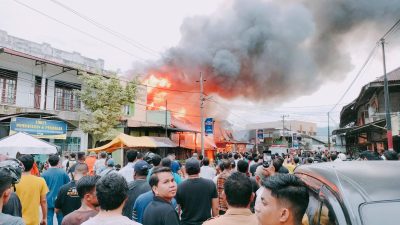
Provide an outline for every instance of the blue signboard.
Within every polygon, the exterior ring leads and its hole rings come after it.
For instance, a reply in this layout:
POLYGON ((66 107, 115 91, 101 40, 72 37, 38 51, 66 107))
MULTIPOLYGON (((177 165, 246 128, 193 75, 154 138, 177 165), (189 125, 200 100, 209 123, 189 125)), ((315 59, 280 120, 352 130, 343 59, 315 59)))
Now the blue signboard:
POLYGON ((208 135, 210 134, 211 136, 213 133, 213 118, 206 118, 205 121, 205 134, 208 135))
POLYGON ((30 118, 19 117, 15 117, 11 119, 10 128, 10 135, 14 134, 18 132, 23 132, 31 135, 38 138, 55 139, 66 139, 67 133, 67 126, 66 122, 62 121, 50 120, 30 118))
POLYGON ((262 129, 258 130, 257 131, 257 138, 261 141, 265 140, 264 139, 264 133, 262 129))

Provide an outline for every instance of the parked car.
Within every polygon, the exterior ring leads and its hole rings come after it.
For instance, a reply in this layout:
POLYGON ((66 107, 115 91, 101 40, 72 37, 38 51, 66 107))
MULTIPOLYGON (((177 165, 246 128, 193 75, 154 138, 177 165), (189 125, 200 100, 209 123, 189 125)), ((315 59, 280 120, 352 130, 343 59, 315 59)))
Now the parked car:
POLYGON ((345 161, 341 162, 320 163, 308 165, 303 165, 296 168, 294 173, 305 182, 309 190, 309 205, 303 220, 304 225, 394 225, 400 224, 400 220, 397 214, 400 212, 400 161, 345 161))

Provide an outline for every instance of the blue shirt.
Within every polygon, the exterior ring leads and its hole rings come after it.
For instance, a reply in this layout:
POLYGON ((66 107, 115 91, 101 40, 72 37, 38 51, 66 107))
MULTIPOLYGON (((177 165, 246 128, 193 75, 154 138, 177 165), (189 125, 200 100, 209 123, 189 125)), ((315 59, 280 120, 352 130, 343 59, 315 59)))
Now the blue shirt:
MULTIPOLYGON (((140 195, 136 200, 134 206, 133 205, 134 216, 133 216, 135 221, 142 224, 143 222, 143 218, 144 212, 147 206, 153 201, 154 195, 152 191, 149 191, 145 193, 140 195)), ((172 204, 175 209, 176 211, 177 209, 177 203, 175 199, 172 199, 172 204)))
POLYGON ((46 196, 48 208, 54 208, 54 203, 60 189, 62 185, 69 183, 70 179, 66 172, 63 169, 59 168, 49 168, 48 170, 43 173, 42 174, 43 179, 44 178, 49 189, 49 191, 46 196))

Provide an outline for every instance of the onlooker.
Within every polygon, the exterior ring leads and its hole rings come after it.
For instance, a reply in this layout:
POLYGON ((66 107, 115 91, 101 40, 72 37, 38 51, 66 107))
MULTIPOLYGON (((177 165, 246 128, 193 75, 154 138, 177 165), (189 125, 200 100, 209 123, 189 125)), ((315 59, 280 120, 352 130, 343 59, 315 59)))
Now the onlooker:
POLYGON ((132 220, 133 220, 133 207, 136 200, 138 196, 151 190, 151 188, 149 184, 146 180, 150 166, 146 161, 142 160, 135 162, 134 169, 134 181, 130 182, 128 185, 128 198, 123 209, 123 213, 121 214, 132 220))
POLYGON ((104 176, 110 173, 117 173, 117 172, 114 167, 115 166, 115 162, 114 159, 110 158, 106 161, 106 163, 107 167, 98 174, 100 176, 104 176))
POLYGON ((176 183, 179 184, 182 182, 182 177, 181 179, 180 175, 175 172, 172 171, 172 161, 168 158, 163 158, 161 161, 161 166, 163 167, 167 167, 171 169, 171 172, 173 176, 176 183))
POLYGON ((250 165, 249 170, 249 171, 252 177, 253 176, 255 175, 255 172, 258 166, 262 165, 263 161, 263 157, 261 155, 259 156, 254 157, 254 162, 256 162, 252 165, 250 165))
POLYGON ((85 162, 88 166, 89 171, 89 175, 93 175, 95 174, 94 169, 94 165, 97 159, 97 156, 95 152, 90 152, 88 157, 86 157, 85 162))
POLYGON ((227 178, 230 176, 231 172, 231 163, 229 160, 225 159, 222 160, 222 165, 224 169, 222 173, 218 176, 217 182, 218 200, 219 205, 218 207, 219 211, 219 215, 223 215, 227 211, 228 207, 226 200, 223 196, 224 186, 224 184, 227 178))
POLYGON ((15 185, 17 194, 21 202, 22 206, 22 216, 26 225, 47 224, 47 204, 46 195, 48 192, 48 188, 44 179, 31 174, 31 172, 34 162, 33 156, 29 155, 22 155, 19 159, 24 166, 24 171, 22 174, 21 179, 19 183, 15 185), (39 205, 41 208, 42 216, 42 220, 39 222, 39 205))
POLYGON ((122 209, 125 201, 127 197, 128 186, 125 178, 117 173, 109 173, 96 182, 96 194, 100 209, 99 213, 95 216, 81 224, 84 225, 112 225, 116 224, 123 225, 138 225, 138 223, 130 220, 124 216, 122 216, 122 209))
POLYGON ((55 210, 56 212, 61 211, 63 215, 64 216, 81 207, 81 200, 78 194, 76 187, 76 182, 77 182, 83 177, 87 175, 88 175, 88 168, 87 164, 83 163, 77 163, 75 167, 75 169, 72 175, 73 175, 73 179, 67 184, 66 184, 61 187, 56 199, 55 204, 55 210))
MULTIPOLYGON (((248 177, 250 177, 250 179, 252 186, 252 190, 255 195, 258 189, 259 189, 259 185, 258 185, 256 180, 252 177, 249 176, 248 169, 248 164, 247 162, 243 160, 239 160, 238 164, 237 165, 238 169, 237 167, 238 172, 242 173, 248 177)), ((250 209, 254 214, 254 199, 253 199, 250 205, 250 209)), ((256 165, 255 163, 254 165, 256 165)))
POLYGON ((144 212, 143 220, 143 224, 148 225, 179 225, 179 217, 177 213, 171 204, 171 200, 175 197, 177 190, 177 185, 175 181, 170 168, 166 167, 159 167, 161 168, 156 168, 151 176, 149 183, 155 196, 154 196, 153 200, 147 207, 144 212))
MULTIPOLYGON (((22 172, 24 169, 22 163, 16 159, 4 157, 0 154, 0 168, 6 168, 12 177, 13 179, 13 185, 14 185, 20 181, 22 172)), ((20 201, 18 197, 15 192, 11 192, 11 193, 8 200, 3 206, 1 212, 5 214, 12 215, 10 216, 22 217, 22 206, 20 201)))
POLYGON ((209 166, 209 160, 208 158, 204 158, 203 161, 203 166, 201 166, 200 175, 200 177, 207 179, 213 180, 216 175, 216 170, 213 168, 209 166))
POLYGON ((209 179, 202 178, 199 176, 200 170, 200 162, 193 158, 189 158, 191 159, 186 160, 185 167, 188 179, 179 184, 176 199, 179 205, 182 210, 181 219, 181 225, 201 225, 205 221, 211 217, 211 210, 212 212, 212 216, 218 216, 218 196, 217 192, 216 187, 213 182, 209 179))
POLYGON ((252 200, 254 196, 252 192, 252 188, 250 179, 244 174, 239 172, 235 172, 230 175, 226 180, 224 184, 224 195, 226 196, 226 200, 228 204, 228 209, 225 214, 219 217, 209 220, 202 224, 207 225, 230 225, 234 224, 247 225, 252 225, 257 224, 257 219, 255 215, 250 211, 249 207, 252 200))
POLYGON ((81 200, 81 207, 78 209, 65 216, 62 222, 62 225, 79 225, 98 214, 97 206, 99 205, 97 200, 95 184, 101 177, 96 175, 97 176, 85 176, 80 179, 77 183, 77 187, 76 188, 79 196, 81 200))
POLYGON ((149 171, 149 172, 146 179, 148 183, 152 174, 152 171, 156 168, 160 167, 161 160, 162 160, 161 156, 160 156, 157 154, 152 153, 148 155, 150 156, 147 162, 150 164, 150 161, 153 166, 149 171))
POLYGON ((68 171, 67 168, 67 164, 69 160, 69 155, 64 155, 64 158, 62 162, 62 168, 65 170, 63 171, 68 171))
POLYGON ((106 165, 107 153, 103 152, 100 153, 100 158, 96 160, 94 167, 95 174, 97 174, 97 175, 101 173, 101 171, 105 169, 106 167, 106 165))
POLYGON ((262 184, 262 191, 261 197, 262 201, 257 201, 255 208, 258 224, 263 225, 276 225, 281 224, 294 225, 298 225, 302 223, 302 219, 308 206, 309 198, 308 191, 302 182, 295 175, 289 174, 277 174, 277 175, 268 177, 262 184))
MULTIPOLYGON (((154 195, 153 191, 151 190, 147 192, 143 194, 142 194, 137 198, 133 207, 133 218, 136 222, 143 223, 143 218, 144 212, 147 206, 153 201, 154 195)), ((177 203, 175 199, 173 198, 171 202, 173 208, 177 210, 177 203)))
POLYGON ((16 183, 18 183, 21 177, 21 169, 18 165, 14 166, 14 163, 8 160, 0 162, 0 223, 2 224, 25 225, 25 224, 21 217, 14 216, 4 213, 3 206, 6 205, 10 198, 12 193, 11 187, 16 183))
POLYGON ((71 153, 69 159, 66 164, 65 170, 67 171, 65 172, 69 172, 69 169, 77 162, 76 159, 76 153, 71 153))
POLYGON ((128 161, 127 165, 122 168, 118 173, 122 175, 126 180, 128 184, 132 181, 134 180, 134 166, 136 162, 136 157, 137 159, 138 152, 133 150, 131 150, 127 152, 126 156, 128 161))
MULTIPOLYGON (((53 225, 53 221, 55 209, 55 200, 58 194, 61 187, 66 184, 70 182, 69 176, 67 174, 63 169, 58 167, 59 161, 59 156, 55 154, 50 155, 48 159, 49 167, 42 175, 45 180, 49 190, 46 197, 47 201, 47 206, 48 210, 47 217, 47 221, 49 225, 53 225)), ((56 214, 58 224, 61 224, 63 216, 60 212, 56 214)))
POLYGON ((70 174, 74 172, 75 168, 78 163, 85 164, 86 164, 85 162, 86 158, 86 154, 83 152, 78 152, 77 157, 77 161, 74 165, 69 168, 68 173, 70 174))
MULTIPOLYGON (((386 150, 385 152, 384 150, 383 156, 384 154, 384 159, 387 160, 398 160, 397 156, 397 152, 393 151, 386 150)), ((342 152, 341 154, 343 154, 342 152)))

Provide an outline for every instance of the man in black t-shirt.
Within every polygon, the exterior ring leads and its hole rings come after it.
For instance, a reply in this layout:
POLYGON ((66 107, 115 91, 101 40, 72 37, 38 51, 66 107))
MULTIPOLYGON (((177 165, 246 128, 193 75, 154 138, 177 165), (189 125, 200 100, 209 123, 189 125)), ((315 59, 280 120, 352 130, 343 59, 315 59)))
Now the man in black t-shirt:
POLYGON ((150 225, 180 225, 179 218, 177 213, 171 203, 172 199, 175 197, 177 190, 177 185, 175 181, 170 168, 168 167, 159 167, 154 169, 153 174, 151 175, 149 183, 151 187, 154 194, 153 201, 149 203, 144 212, 143 219, 143 224, 150 225))
POLYGON ((61 187, 59 192, 55 201, 55 210, 56 212, 61 211, 64 217, 75 210, 79 209, 81 205, 81 199, 78 194, 76 187, 76 182, 84 176, 88 175, 88 168, 87 164, 82 163, 78 163, 74 165, 75 167, 75 171, 74 169, 73 176, 74 180, 66 184, 61 187))
POLYGON ((218 216, 218 195, 216 187, 213 181, 199 177, 200 169, 200 163, 197 159, 191 158, 186 161, 185 168, 188 175, 188 179, 182 182, 178 187, 178 191, 176 197, 177 202, 182 210, 181 221, 181 225, 201 225, 205 221, 211 217, 211 210, 212 212, 212 216, 218 216))

